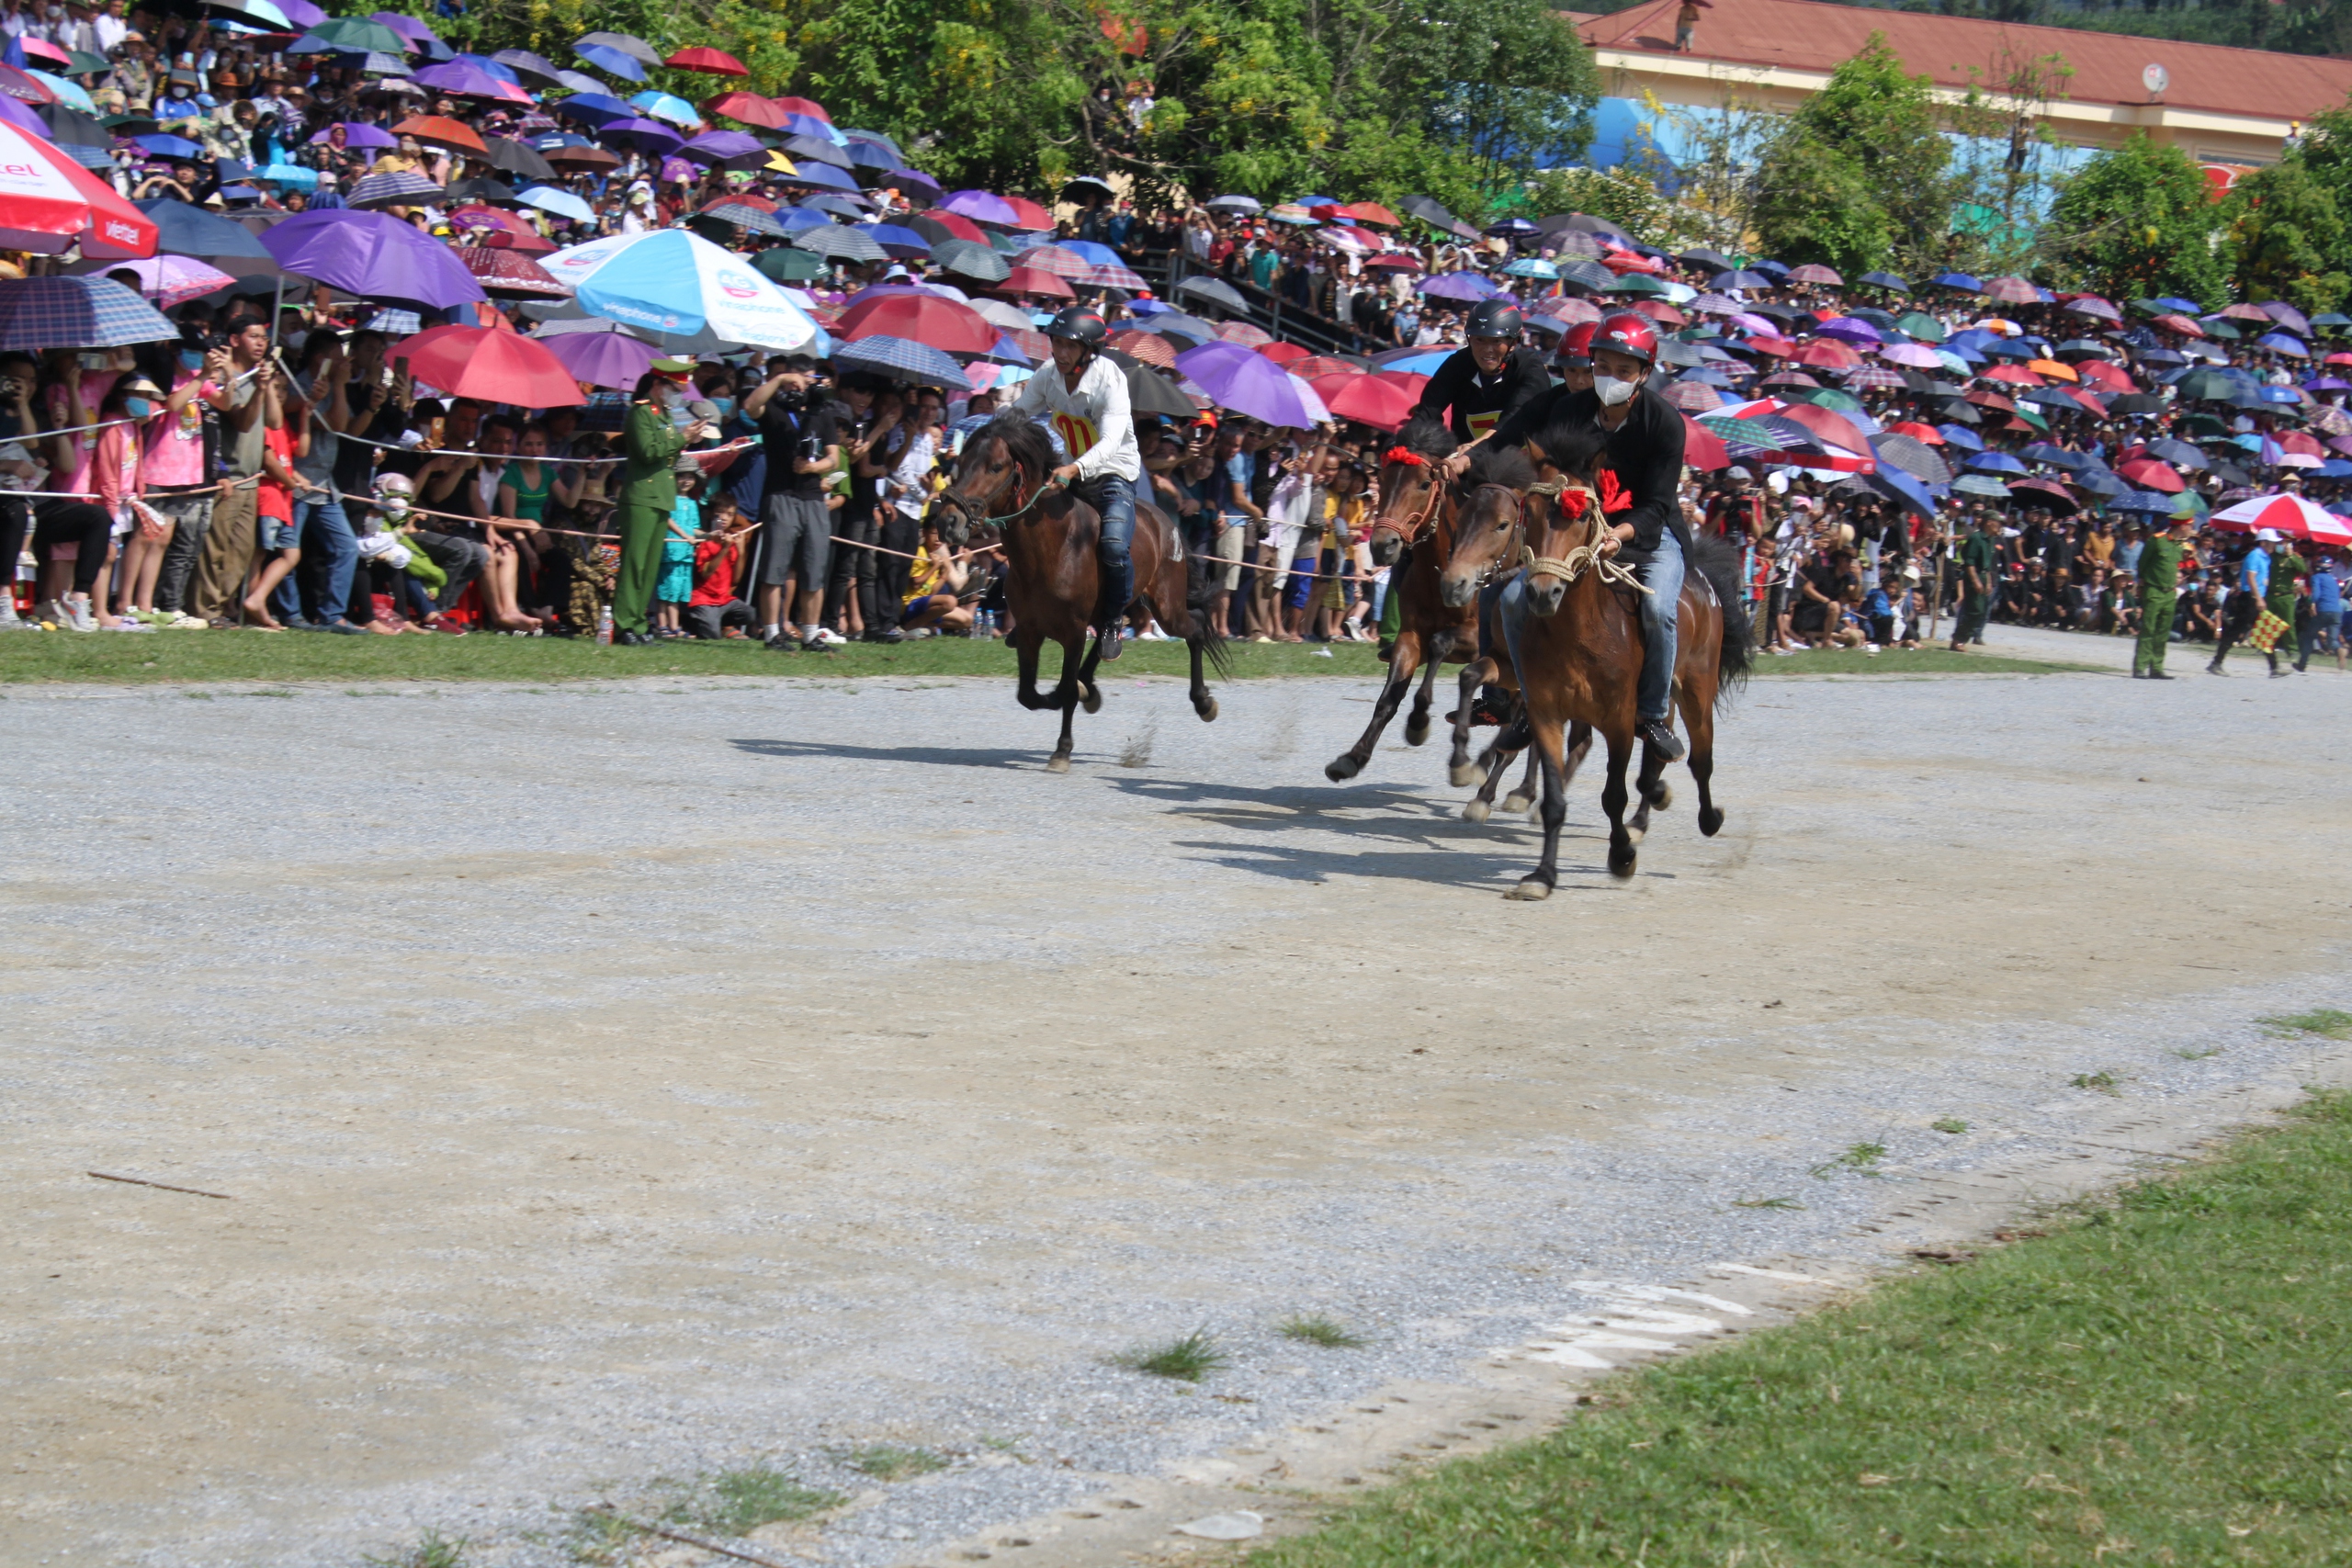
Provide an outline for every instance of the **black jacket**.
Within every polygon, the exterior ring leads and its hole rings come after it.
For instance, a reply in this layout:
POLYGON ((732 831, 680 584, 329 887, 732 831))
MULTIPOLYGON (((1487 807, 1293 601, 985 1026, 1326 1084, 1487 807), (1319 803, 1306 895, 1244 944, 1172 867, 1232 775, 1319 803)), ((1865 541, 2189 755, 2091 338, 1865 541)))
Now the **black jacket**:
POLYGON ((1487 378, 1479 374, 1472 351, 1467 346, 1453 353, 1429 380, 1414 412, 1447 419, 1457 442, 1469 443, 1487 434, 1498 421, 1554 387, 1542 352, 1525 346, 1513 351, 1498 375, 1487 378))
MULTIPOLYGON (((1635 528, 1630 548, 1654 550, 1663 531, 1670 528, 1687 554, 1693 546, 1679 497, 1686 439, 1683 415, 1645 382, 1635 392, 1623 424, 1609 435, 1602 461, 1614 476, 1617 487, 1632 496, 1632 508, 1609 514, 1611 524, 1629 523, 1635 528)), ((1598 423, 1601 408, 1597 393, 1560 388, 1526 404, 1505 419, 1492 438, 1498 444, 1521 445, 1563 417, 1598 423)))

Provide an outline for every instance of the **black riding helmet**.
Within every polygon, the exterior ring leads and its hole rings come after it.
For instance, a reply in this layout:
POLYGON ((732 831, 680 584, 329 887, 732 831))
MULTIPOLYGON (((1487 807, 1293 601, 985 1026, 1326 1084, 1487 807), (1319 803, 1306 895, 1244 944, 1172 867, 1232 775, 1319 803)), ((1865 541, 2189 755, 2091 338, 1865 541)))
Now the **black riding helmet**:
POLYGON ((1524 321, 1521 309, 1507 299, 1487 299, 1475 306, 1467 318, 1466 332, 1468 336, 1492 338, 1515 342, 1521 339, 1524 329, 1524 321))
POLYGON ((1042 331, 1049 338, 1065 338, 1080 343, 1090 349, 1100 349, 1109 336, 1107 324, 1101 313, 1090 306, 1075 305, 1060 310, 1042 331))

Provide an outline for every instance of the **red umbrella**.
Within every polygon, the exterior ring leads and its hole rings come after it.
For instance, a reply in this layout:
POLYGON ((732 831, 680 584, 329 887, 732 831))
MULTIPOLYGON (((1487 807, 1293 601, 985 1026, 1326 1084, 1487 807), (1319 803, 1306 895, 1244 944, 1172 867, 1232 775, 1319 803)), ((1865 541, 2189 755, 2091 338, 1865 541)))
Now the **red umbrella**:
POLYGON ((1859 354, 1852 348, 1833 339, 1816 338, 1804 343, 1797 348, 1792 357, 1799 363, 1818 368, 1849 369, 1858 366, 1862 362, 1859 354))
POLYGON ((1295 371, 1293 362, 1304 360, 1311 356, 1310 351, 1302 345, 1285 342, 1272 342, 1257 345, 1257 351, 1263 356, 1295 371))
POLYGON ((1160 367, 1175 367, 1176 350, 1168 339, 1156 333, 1128 328, 1114 333, 1108 339, 1109 346, 1147 364, 1160 367))
POLYGON ((1868 457, 1874 451, 1863 433, 1844 416, 1831 410, 1807 403, 1792 403, 1779 412, 1781 416, 1799 424, 1819 438, 1856 456, 1868 457))
POLYGON ((986 246, 989 244, 988 235, 967 218, 962 215, 933 207, 919 215, 923 221, 939 225, 956 237, 986 246))
POLYGON ((414 116, 391 127, 393 134, 413 136, 419 141, 446 146, 488 159, 488 148, 478 132, 458 121, 446 116, 414 116))
POLYGON ((0 120, 0 246, 54 255, 79 243, 85 256, 106 260, 139 259, 155 254, 158 226, 112 188, 62 155, 51 143, 0 120))
POLYGON ((1254 347, 1273 342, 1272 334, 1250 322, 1238 321, 1230 321, 1218 325, 1217 334, 1220 339, 1248 347, 1254 347))
POLYGON ((1417 403, 1417 396, 1377 377, 1363 375, 1334 375, 1318 378, 1309 383, 1334 416, 1387 430, 1396 429, 1409 417, 1417 403))
POLYGON ((1083 279, 1091 264, 1074 253, 1057 245, 1044 244, 1030 248, 1013 258, 1012 265, 1018 267, 1028 267, 1048 272, 1067 281, 1075 282, 1083 279))
POLYGON ((2030 388, 2038 388, 2044 384, 2042 378, 2020 366, 2004 364, 1994 366, 1980 373, 1980 378, 2008 383, 2030 388))
POLYGON ((1683 416, 1686 428, 1684 461, 1689 468, 1703 471, 1719 470, 1730 466, 1731 459, 1727 446, 1722 439, 1692 419, 1687 412, 1683 416))
POLYGON ((1637 312, 1648 315, 1661 324, 1672 328, 1679 328, 1687 324, 1687 319, 1681 311, 1666 300, 1657 299, 1644 299, 1636 301, 1633 308, 1637 312))
POLYGON ((1791 282, 1818 286, 1843 287, 1843 277, 1830 267, 1817 264, 1805 264, 1793 268, 1788 276, 1791 282))
POLYGON ((2154 324, 2172 332, 2197 338, 2205 338, 2208 334, 2202 324, 2188 317, 2176 313, 2167 313, 2154 318, 2154 324))
POLYGON ((1977 406, 2012 413, 2016 412, 2017 405, 2009 399, 1989 391, 1977 390, 1966 393, 1964 400, 1977 406))
POLYGON ((452 249, 469 272, 482 282, 486 293, 522 298, 568 299, 574 292, 527 255, 514 248, 458 246, 452 249))
POLYGON ((749 69, 733 56, 711 48, 696 46, 679 50, 665 60, 664 63, 670 67, 727 76, 749 77, 749 69))
POLYGON ((1429 376, 1413 373, 1392 371, 1373 372, 1369 378, 1384 381, 1404 389, 1418 401, 1430 379, 1429 376))
POLYGON ((1363 264, 1365 267, 1401 271, 1422 271, 1422 264, 1417 257, 1402 253, 1385 253, 1369 258, 1363 264))
POLYGON ((1004 337, 1034 363, 1041 366, 1052 356, 1051 340, 1041 332, 1024 329, 1002 328, 1004 337))
POLYGON ((2352 539, 2352 528, 2346 520, 2302 498, 2284 495, 2254 496, 2211 515, 2208 525, 2220 530, 2249 533, 2265 528, 2288 536, 2339 544, 2352 539))
POLYGON ((2233 303, 2222 308, 2216 313, 2225 318, 2253 321, 2269 325, 2272 321, 2268 314, 2254 305, 2243 303, 2233 303))
POLYGON ((1775 336, 1754 335, 1747 340, 1745 346, 1757 353, 1774 357, 1792 357, 1797 354, 1798 346, 1794 342, 1775 336))
POLYGON ((571 371, 541 343, 503 328, 448 326, 428 329, 394 346, 392 357, 407 360, 416 379, 451 396, 537 408, 580 405, 584 400, 571 371))
POLYGON ((24 102, 38 107, 59 101, 55 93, 37 79, 14 67, 0 65, 0 92, 24 102))
POLYGON ((701 106, 707 114, 729 118, 742 123, 777 130, 786 129, 786 111, 773 100, 747 91, 734 90, 715 96, 701 106))
POLYGON ((1339 209, 1340 214, 1357 222, 1394 228, 1399 226, 1400 221, 1396 215, 1381 204, 1367 201, 1351 204, 1339 209))
POLYGON ((71 65, 72 62, 69 52, 54 44, 27 34, 18 39, 19 47, 25 54, 50 61, 61 65, 71 65))
POLYGON ((2012 497, 2068 514, 2079 510, 2079 501, 2056 480, 2037 478, 2014 480, 2007 485, 2012 497))
POLYGON ((1311 382, 1324 376, 1365 375, 1363 367, 1347 360, 1330 356, 1314 355, 1290 363, 1286 367, 1293 373, 1311 382))
POLYGON ((2128 372, 2109 362, 2102 360, 2086 360, 2076 366, 2077 372, 2084 381, 2094 382, 2109 390, 2129 391, 2135 389, 2135 385, 2128 372))
POLYGON ((1056 226, 1051 213, 1035 202, 1021 197, 1007 195, 1001 197, 1014 211, 1014 228, 1023 231, 1050 231, 1056 226))
POLYGON ((829 112, 822 105, 804 97, 786 96, 771 100, 779 109, 786 113, 804 115, 830 122, 831 118, 829 112))
POLYGON ((1985 281, 1983 291, 1986 297, 2001 302, 2016 304, 2030 304, 2041 302, 2041 295, 2035 286, 2024 279, 2015 276, 2001 276, 1985 281))
POLYGON ((1888 426, 1890 433, 1906 434, 1927 445, 1939 446, 1945 444, 1945 438, 1934 425, 1917 422, 1900 422, 1888 426))
POLYGON ((2302 454, 2324 458, 2327 456, 2326 450, 2315 437, 2302 432, 2283 432, 2274 436, 2283 452, 2293 454, 2302 454))
POLYGON ((863 300, 844 311, 835 335, 850 341, 881 334, 919 343, 950 353, 986 355, 995 347, 1001 331, 970 307, 939 296, 925 294, 889 294, 863 300))
POLYGON ((488 231, 482 243, 491 248, 509 250, 528 255, 550 254, 559 247, 531 228, 526 220, 509 211, 477 204, 455 209, 447 215, 451 229, 462 238, 469 231, 488 231))
POLYGON ((1058 299, 1075 299, 1075 292, 1063 279, 1051 273, 1034 267, 1018 266, 1012 268, 1007 278, 990 286, 992 292, 1037 295, 1058 299))
POLYGON ((2182 477, 2171 466, 2154 458, 2143 457, 2121 464, 2116 472, 2145 489, 2170 494, 2181 492, 2186 487, 2182 477))

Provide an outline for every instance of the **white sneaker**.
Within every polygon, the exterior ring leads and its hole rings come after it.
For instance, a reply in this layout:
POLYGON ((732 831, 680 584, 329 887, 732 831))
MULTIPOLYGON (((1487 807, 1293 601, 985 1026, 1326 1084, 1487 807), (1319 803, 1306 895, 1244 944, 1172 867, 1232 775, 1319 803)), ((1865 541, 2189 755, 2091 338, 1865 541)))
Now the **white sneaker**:
POLYGON ((31 624, 23 619, 17 613, 13 594, 0 596, 0 631, 33 629, 31 624))
POLYGON ((814 639, 831 647, 846 647, 847 639, 827 627, 820 626, 814 635, 814 639))

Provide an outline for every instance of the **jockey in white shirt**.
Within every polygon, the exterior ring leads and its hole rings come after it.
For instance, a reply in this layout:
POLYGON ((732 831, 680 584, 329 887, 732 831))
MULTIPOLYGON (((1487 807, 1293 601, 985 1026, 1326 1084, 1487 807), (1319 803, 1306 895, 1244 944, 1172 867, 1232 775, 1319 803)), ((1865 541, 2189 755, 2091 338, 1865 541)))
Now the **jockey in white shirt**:
POLYGON ((1051 478, 1091 503, 1102 517, 1098 551, 1104 589, 1098 604, 1100 657, 1106 662, 1119 658, 1125 616, 1135 595, 1130 546, 1135 529, 1135 487, 1143 475, 1125 376, 1118 365, 1095 352, 1109 336, 1105 319, 1091 306, 1074 306, 1061 311, 1043 331, 1052 340, 1053 363, 1025 381, 1013 408, 1046 420, 1061 436, 1066 449, 1078 455, 1075 460, 1055 470, 1051 478))

